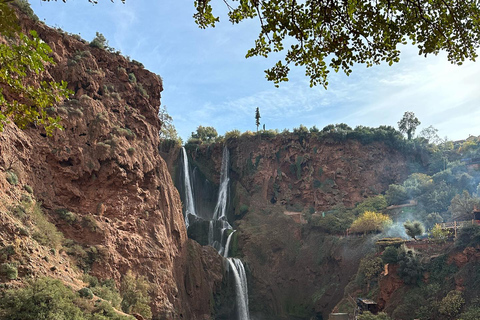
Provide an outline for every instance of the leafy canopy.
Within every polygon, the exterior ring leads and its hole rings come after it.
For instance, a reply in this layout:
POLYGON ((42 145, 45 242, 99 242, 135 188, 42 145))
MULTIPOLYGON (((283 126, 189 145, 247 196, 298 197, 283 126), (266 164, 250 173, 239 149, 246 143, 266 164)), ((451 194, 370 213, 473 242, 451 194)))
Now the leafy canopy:
POLYGON ((356 219, 352 224, 350 230, 353 232, 361 232, 365 233, 372 232, 381 231, 383 230, 392 224, 392 220, 388 216, 381 213, 377 213, 372 211, 366 211, 356 219))
POLYGON ((61 129, 60 120, 58 116, 54 118, 47 115, 46 108, 68 97, 72 92, 67 89, 67 83, 63 81, 59 83, 52 81, 41 81, 29 82, 28 77, 37 77, 41 78, 47 64, 54 64, 53 60, 49 55, 52 51, 50 47, 40 39, 35 31, 30 31, 30 37, 22 33, 17 33, 19 29, 17 20, 13 11, 3 0, 0 4, 0 16, 2 20, 0 24, 0 34, 6 37, 6 43, 0 43, 0 133, 4 128, 5 124, 12 120, 19 128, 24 129, 31 123, 45 127, 47 135, 51 135, 54 129, 61 129), (13 25, 4 25, 4 20, 13 25))
POLYGON ((421 235, 425 232, 425 228, 423 224, 419 221, 406 221, 404 224, 405 231, 407 234, 407 235, 416 240, 416 237, 421 235))
MULTIPOLYGON (((437 54, 442 50, 447 52, 449 62, 460 64, 467 59, 475 60, 480 42, 479 18, 480 10, 475 1, 453 0, 379 0, 375 1, 367 0, 309 0, 305 1, 289 0, 223 0, 229 9, 228 16, 230 21, 235 24, 247 19, 258 18, 260 23, 259 35, 253 48, 247 52, 246 57, 261 56, 265 57, 276 52, 285 52, 284 57, 271 68, 265 71, 267 79, 273 81, 277 85, 283 81, 287 81, 291 65, 305 67, 305 75, 310 78, 310 85, 328 85, 327 77, 330 71, 344 71, 348 76, 352 71, 352 66, 357 63, 364 64, 368 67, 385 62, 391 65, 399 60, 400 51, 398 46, 409 42, 417 46, 421 55, 437 54)), ((214 15, 211 0, 195 0, 194 4, 196 8, 195 19, 200 28, 214 27, 219 17, 214 15)))
POLYGON ((413 112, 405 112, 402 118, 398 123, 399 129, 402 132, 407 134, 408 140, 411 140, 416 129, 421 123, 418 119, 413 112))

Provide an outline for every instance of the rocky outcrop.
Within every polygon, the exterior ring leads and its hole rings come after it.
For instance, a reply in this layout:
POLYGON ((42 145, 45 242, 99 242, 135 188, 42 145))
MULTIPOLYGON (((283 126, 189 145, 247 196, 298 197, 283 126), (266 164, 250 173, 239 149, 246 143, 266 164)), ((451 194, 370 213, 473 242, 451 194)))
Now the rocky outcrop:
MULTIPOLYGON (((83 246, 101 247, 101 258, 91 264, 91 273, 101 278, 114 278, 118 283, 127 270, 146 277, 152 283, 154 319, 201 319, 209 317, 212 292, 221 281, 222 263, 215 251, 201 248, 188 240, 181 211, 182 205, 165 163, 158 153, 160 121, 157 116, 162 88, 161 78, 122 56, 89 46, 83 41, 21 16, 22 28, 26 30, 35 29, 39 35, 53 50, 54 66, 49 66, 45 79, 65 80, 74 94, 72 98, 48 109, 49 114, 62 116, 64 130, 54 132, 53 137, 47 137, 42 129, 33 127, 21 131, 13 125, 8 125, 0 135, 0 166, 16 173, 21 185, 31 185, 35 196, 51 214, 51 219, 68 238, 83 246), (66 211, 80 217, 88 216, 95 228, 90 229, 80 224, 67 222, 55 213, 66 211)), ((2 193, 9 189, 2 184, 2 193)))

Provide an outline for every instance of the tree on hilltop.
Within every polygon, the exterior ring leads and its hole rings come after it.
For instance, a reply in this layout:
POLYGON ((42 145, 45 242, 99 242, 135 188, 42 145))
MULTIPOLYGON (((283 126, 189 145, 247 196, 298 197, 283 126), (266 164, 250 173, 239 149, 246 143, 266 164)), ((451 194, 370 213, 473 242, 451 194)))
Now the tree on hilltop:
POLYGON ((193 131, 191 137, 195 139, 199 139, 204 142, 214 142, 218 136, 218 134, 215 128, 210 126, 205 127, 200 125, 197 129, 195 134, 193 131))
POLYGON ((259 108, 257 107, 255 112, 255 116, 257 131, 258 133, 258 128, 260 124, 260 120, 261 116, 260 115, 259 108))
POLYGON ((418 119, 413 112, 405 112, 402 118, 398 123, 399 129, 402 133, 406 133, 409 141, 410 140, 411 140, 416 129, 421 123, 418 119))

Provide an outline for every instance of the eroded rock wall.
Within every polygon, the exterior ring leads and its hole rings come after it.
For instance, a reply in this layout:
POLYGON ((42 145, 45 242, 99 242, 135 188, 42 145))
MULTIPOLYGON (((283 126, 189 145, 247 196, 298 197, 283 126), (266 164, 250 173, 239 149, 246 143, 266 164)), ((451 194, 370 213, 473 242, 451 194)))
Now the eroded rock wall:
MULTIPOLYGON (((67 237, 84 246, 93 246, 101 250, 101 258, 90 266, 92 274, 100 278, 112 278, 119 282, 128 269, 152 282, 154 319, 201 319, 209 317, 212 292, 222 280, 222 262, 214 250, 204 249, 188 240, 181 211, 182 205, 165 163, 158 153, 160 121, 157 116, 162 88, 161 78, 122 56, 89 46, 86 42, 33 21, 21 14, 21 21, 24 32, 35 28, 39 35, 53 50, 54 66, 49 66, 44 79, 65 80, 74 94, 70 99, 48 109, 49 115, 62 117, 64 130, 54 132, 53 137, 47 137, 43 129, 32 126, 23 132, 10 123, 0 135, 0 167, 4 170, 13 170, 19 178, 20 184, 33 187, 35 198, 42 202, 51 219, 67 237), (98 226, 92 230, 81 225, 68 223, 54 213, 61 208, 81 217, 88 216, 98 226)), ((9 184, 2 184, 2 193, 8 192, 9 184)))

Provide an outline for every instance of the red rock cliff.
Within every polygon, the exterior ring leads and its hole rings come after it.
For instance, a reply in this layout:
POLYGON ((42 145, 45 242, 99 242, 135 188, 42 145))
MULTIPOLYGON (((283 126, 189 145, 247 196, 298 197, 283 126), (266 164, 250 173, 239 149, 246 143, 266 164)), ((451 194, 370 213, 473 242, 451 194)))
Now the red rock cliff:
MULTIPOLYGON (((222 276, 221 260, 212 248, 202 248, 187 239, 178 192, 173 185, 165 163, 158 154, 160 121, 157 116, 162 88, 160 77, 129 61, 125 57, 90 47, 83 41, 21 16, 23 31, 35 29, 43 40, 51 46, 56 65, 48 68, 46 79, 65 80, 75 93, 71 99, 49 109, 49 114, 62 116, 65 130, 55 132, 53 137, 46 137, 43 130, 32 127, 22 131, 10 124, 0 136, 0 165, 3 170, 12 169, 18 176, 21 184, 33 187, 35 197, 52 213, 57 209, 66 209, 80 216, 88 216, 95 220, 98 227, 94 230, 66 223, 53 214, 51 218, 65 235, 78 243, 102 249, 102 259, 93 263, 92 273, 101 278, 114 278, 118 283, 127 270, 146 277, 153 284, 152 305, 155 319, 202 319, 210 315, 210 299, 222 276)), ((2 184, 2 193, 7 192, 8 184, 2 184)))

